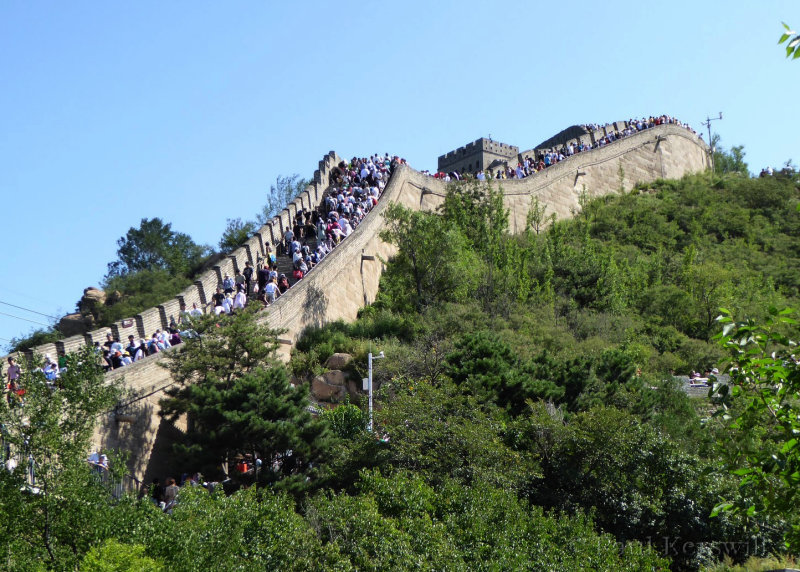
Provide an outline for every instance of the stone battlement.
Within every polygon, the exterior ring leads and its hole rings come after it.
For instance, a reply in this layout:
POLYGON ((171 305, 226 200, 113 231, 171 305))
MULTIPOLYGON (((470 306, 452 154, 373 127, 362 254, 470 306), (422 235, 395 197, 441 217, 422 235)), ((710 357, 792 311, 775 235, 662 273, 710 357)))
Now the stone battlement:
POLYGON ((485 138, 480 138, 475 141, 467 144, 443 155, 439 156, 439 162, 462 158, 463 156, 468 155, 477 151, 491 151, 500 154, 514 155, 518 153, 518 147, 495 141, 485 138))
POLYGON ((480 138, 475 141, 439 157, 437 169, 441 172, 457 171, 462 172, 476 172, 481 169, 487 168, 495 161, 501 161, 515 160, 519 152, 518 147, 484 138, 480 138))

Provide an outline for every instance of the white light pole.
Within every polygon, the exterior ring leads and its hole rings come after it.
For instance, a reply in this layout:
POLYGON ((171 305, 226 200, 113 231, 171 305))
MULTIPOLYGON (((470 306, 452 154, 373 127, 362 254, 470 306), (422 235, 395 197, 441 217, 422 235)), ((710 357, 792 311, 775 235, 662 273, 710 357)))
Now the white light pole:
POLYGON ((368 429, 371 433, 373 430, 373 373, 372 375, 373 367, 373 359, 383 359, 385 356, 382 350, 376 357, 370 352, 368 355, 368 400, 369 422, 368 429))

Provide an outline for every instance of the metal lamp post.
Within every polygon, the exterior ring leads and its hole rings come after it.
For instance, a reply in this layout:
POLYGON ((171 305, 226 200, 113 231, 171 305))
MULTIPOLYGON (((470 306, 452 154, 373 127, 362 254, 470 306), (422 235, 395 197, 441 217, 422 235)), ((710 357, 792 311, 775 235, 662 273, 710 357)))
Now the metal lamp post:
POLYGON ((382 350, 376 357, 370 352, 368 355, 368 404, 369 420, 368 429, 371 433, 373 430, 373 360, 386 358, 382 350))

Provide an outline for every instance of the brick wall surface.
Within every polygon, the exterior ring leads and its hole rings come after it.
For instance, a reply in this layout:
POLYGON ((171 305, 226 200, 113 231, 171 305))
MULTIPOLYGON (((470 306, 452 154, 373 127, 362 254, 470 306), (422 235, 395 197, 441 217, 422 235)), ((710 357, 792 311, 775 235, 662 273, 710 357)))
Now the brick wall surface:
POLYGON ((199 308, 203 303, 197 284, 192 284, 177 295, 177 297, 181 304, 184 310, 188 311, 192 308, 193 304, 197 304, 199 308))
POLYGON ((167 301, 160 305, 158 307, 161 318, 162 324, 166 324, 168 328, 170 323, 178 323, 182 311, 178 298, 174 298, 174 299, 167 301))
POLYGON ((162 312, 157 308, 152 308, 142 312, 136 316, 137 323, 139 328, 143 333, 142 337, 149 339, 156 330, 165 328, 166 324, 162 322, 162 312))
POLYGON ((120 341, 125 345, 129 335, 133 335, 137 339, 140 337, 137 328, 135 319, 132 317, 114 323, 111 327, 114 337, 120 341))
POLYGON ((231 260, 234 270, 234 274, 237 270, 240 274, 243 270, 248 259, 246 249, 242 248, 238 248, 231 254, 227 257, 231 260))
POLYGON ((222 284, 223 278, 227 275, 232 278, 234 278, 235 274, 233 262, 228 258, 221 260, 219 264, 215 265, 214 268, 218 275, 220 284, 222 284))
POLYGON ((216 288, 221 285, 219 278, 218 273, 212 269, 204 273, 194 282, 200 287, 202 287, 205 299, 205 303, 208 303, 211 299, 212 295, 216 292, 216 288))
POLYGON ((64 354, 77 351, 81 347, 85 345, 85 339, 83 335, 71 336, 73 337, 66 338, 56 343, 58 349, 60 354, 64 354))

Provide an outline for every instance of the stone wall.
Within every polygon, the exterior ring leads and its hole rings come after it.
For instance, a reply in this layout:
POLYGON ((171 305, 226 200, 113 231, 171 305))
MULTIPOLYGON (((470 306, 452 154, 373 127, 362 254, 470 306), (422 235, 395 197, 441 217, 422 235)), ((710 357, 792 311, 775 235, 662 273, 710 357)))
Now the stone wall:
MULTIPOLYGON (((360 308, 374 300, 385 261, 394 254, 394 248, 380 239, 384 212, 390 203, 399 203, 411 209, 432 210, 444 200, 447 184, 402 165, 392 176, 378 204, 352 234, 304 279, 296 284, 263 314, 262 320, 274 328, 284 329, 280 353, 285 360, 303 329, 341 319, 354 320, 360 308)), ((558 218, 568 218, 580 210, 579 198, 582 192, 593 197, 630 189, 637 183, 663 178, 676 178, 708 168, 707 145, 683 127, 665 125, 646 130, 595 150, 574 156, 526 179, 501 181, 504 202, 509 211, 511 233, 524 230, 533 196, 558 218)), ((124 385, 132 394, 122 409, 104 416, 95 434, 95 447, 124 449, 130 453, 130 469, 137 478, 149 479, 169 465, 169 442, 183 431, 157 416, 160 394, 172 382, 168 371, 161 366, 163 354, 157 354, 125 368, 109 373, 110 378, 124 377, 124 385)), ((191 300, 203 300, 203 290, 216 286, 220 273, 244 260, 255 261, 266 242, 277 240, 288 221, 289 210, 285 209, 282 214, 259 230, 260 239, 251 238, 242 249, 181 294, 178 299, 142 313, 136 317, 137 328, 152 333, 154 327, 163 327, 180 301, 186 308, 191 300)), ((318 205, 328 182, 328 171, 340 160, 332 151, 320 164, 313 183, 291 206, 292 210, 318 205)), ((72 338, 45 349, 56 352, 78 347, 78 340, 72 338)), ((108 328, 86 335, 87 340, 104 340, 108 328)))

